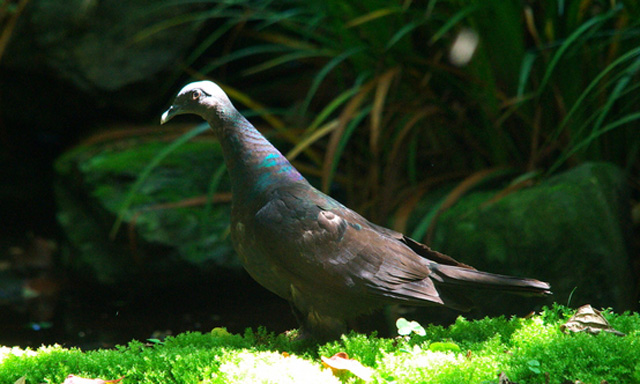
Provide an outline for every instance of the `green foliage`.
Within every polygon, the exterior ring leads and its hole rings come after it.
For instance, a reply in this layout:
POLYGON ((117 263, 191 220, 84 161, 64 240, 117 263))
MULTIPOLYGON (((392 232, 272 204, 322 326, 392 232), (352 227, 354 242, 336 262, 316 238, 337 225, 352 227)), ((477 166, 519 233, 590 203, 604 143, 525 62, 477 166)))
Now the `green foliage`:
POLYGON ((611 161, 632 171, 639 169, 640 131, 636 129, 639 114, 638 71, 640 67, 639 9, 633 2, 547 1, 529 3, 509 0, 404 2, 328 0, 323 2, 247 0, 198 2, 206 5, 190 18, 164 22, 147 32, 179 23, 212 19, 217 26, 187 58, 186 65, 199 75, 249 84, 244 94, 234 91, 232 96, 259 115, 295 147, 289 152, 291 158, 299 157, 309 173, 321 174, 323 190, 328 190, 334 180, 346 181, 352 204, 372 218, 384 218, 399 205, 410 204, 405 196, 422 192, 434 182, 460 178, 500 166, 510 166, 522 174, 540 169, 549 174, 587 160, 611 161), (456 40, 464 36, 475 50, 469 63, 458 64, 449 58, 456 40), (286 114, 282 120, 247 98, 245 94, 258 95, 286 114))
POLYGON ((460 352, 461 348, 456 344, 451 342, 434 342, 430 344, 429 343, 428 349, 429 351, 436 352, 460 352))
POLYGON ((329 343, 319 348, 318 354, 324 356, 329 357, 339 352, 345 352, 351 358, 359 361, 365 365, 375 367, 380 358, 386 353, 394 349, 395 342, 390 339, 377 338, 375 334, 370 336, 355 333, 352 332, 348 335, 343 335, 341 340, 329 343))
POLYGON ((84 377, 114 379, 125 376, 125 382, 146 383, 239 383, 248 382, 271 383, 317 382, 322 383, 341 382, 320 364, 320 356, 329 357, 341 352, 375 370, 373 383, 497 383, 497 376, 502 371, 513 382, 540 383, 560 383, 579 380, 584 383, 617 382, 637 382, 640 377, 640 314, 634 313, 616 314, 610 311, 602 312, 612 325, 628 335, 622 338, 606 332, 598 335, 561 333, 560 327, 574 311, 565 307, 555 305, 530 318, 501 318, 470 321, 460 318, 451 327, 425 326, 425 336, 414 335, 409 338, 387 339, 353 333, 343 336, 340 340, 322 345, 292 339, 288 336, 271 334, 264 329, 253 331, 249 329, 242 335, 235 335, 218 328, 207 334, 190 332, 167 338, 163 343, 145 344, 135 341, 111 350, 82 351, 58 346, 42 347, 36 351, 0 348, 0 382, 12 383, 24 375, 28 383, 61 383, 68 374, 84 377))
POLYGON ((204 379, 202 383, 217 383, 221 384, 232 383, 303 383, 341 383, 329 370, 323 369, 321 365, 316 362, 310 361, 297 356, 285 356, 276 352, 262 351, 254 352, 243 350, 234 352, 228 352, 221 357, 220 366, 217 372, 211 375, 211 379, 204 379))
POLYGON ((399 335, 406 336, 414 333, 420 336, 424 336, 426 334, 424 328, 420 324, 415 321, 409 321, 403 318, 399 318, 396 322, 396 325, 399 335))
POLYGON ((545 382, 544 372, 553 372, 553 382, 573 381, 578 380, 588 383, 597 383, 604 379, 610 382, 634 382, 640 362, 638 355, 637 322, 635 332, 625 337, 621 337, 605 332, 597 336, 581 333, 569 335, 562 334, 557 327, 546 325, 540 321, 532 321, 530 326, 524 327, 513 335, 512 342, 517 351, 526 349, 526 353, 515 353, 511 361, 513 365, 510 376, 516 380, 526 382, 545 382), (611 369, 611 367, 620 367, 620 369, 611 369), (539 362, 537 366, 533 361, 539 362))

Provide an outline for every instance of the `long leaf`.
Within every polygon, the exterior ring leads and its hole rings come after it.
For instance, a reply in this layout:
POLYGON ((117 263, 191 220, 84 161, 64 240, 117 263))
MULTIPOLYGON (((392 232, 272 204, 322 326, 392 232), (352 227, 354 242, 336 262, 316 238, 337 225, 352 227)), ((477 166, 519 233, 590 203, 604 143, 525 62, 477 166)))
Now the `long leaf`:
POLYGON ((537 55, 531 52, 527 52, 523 58, 521 67, 516 96, 518 98, 522 98, 523 95, 535 61, 538 57, 537 55))
POLYGON ((433 44, 439 40, 450 30, 467 16, 478 9, 478 6, 472 5, 462 9, 448 19, 448 21, 439 29, 433 34, 429 42, 433 44))
POLYGON ((364 50, 364 47, 355 47, 351 49, 344 52, 330 60, 318 73, 315 77, 308 91, 303 104, 301 108, 303 116, 306 113, 311 101, 325 77, 339 64, 353 55, 364 50))
POLYGON ((385 50, 388 50, 399 41, 407 34, 426 22, 421 20, 419 21, 413 21, 404 26, 395 33, 389 40, 385 46, 385 50))
POLYGON ((388 164, 395 164, 397 157, 404 142, 406 137, 416 124, 421 120, 425 118, 430 115, 438 113, 441 110, 437 107, 431 106, 418 111, 404 124, 402 128, 393 141, 393 145, 388 158, 388 164))
POLYGON ((298 144, 288 152, 286 156, 290 161, 294 159, 302 152, 318 140, 330 133, 338 127, 338 121, 332 121, 316 130, 312 132, 312 134, 298 142, 298 144))
POLYGON ((387 8, 379 9, 358 17, 353 19, 345 24, 345 28, 350 28, 366 23, 391 14, 397 13, 402 11, 402 9, 394 7, 392 8, 387 8))
POLYGON ((355 115, 350 121, 340 138, 332 157, 324 160, 329 160, 329 170, 328 174, 323 174, 323 186, 327 192, 332 182, 343 152, 349 140, 355 129, 368 114, 370 113, 371 107, 367 107, 355 115))
POLYGON ((264 120, 268 122, 270 126, 290 141, 295 142, 298 138, 287 129, 285 123, 280 119, 274 115, 268 112, 268 110, 264 105, 253 99, 248 95, 231 86, 224 84, 218 82, 218 85, 228 94, 230 98, 237 100, 242 104, 259 114, 264 120))
POLYGON ((618 6, 604 14, 596 16, 584 23, 577 29, 562 43, 553 56, 548 65, 539 87, 538 88, 538 93, 541 93, 545 88, 557 66, 560 60, 568 49, 572 47, 574 42, 575 42, 594 26, 603 23, 609 19, 621 9, 618 6))
POLYGON ((640 112, 628 115, 609 124, 608 124, 598 131, 593 133, 581 141, 570 149, 564 152, 558 160, 551 166, 547 172, 547 175, 553 174, 561 165, 574 154, 580 150, 586 147, 600 136, 614 129, 640 119, 640 112))
POLYGON ((375 85, 375 79, 362 86, 358 86, 358 92, 349 102, 345 107, 340 116, 339 121, 339 125, 332 134, 325 155, 325 159, 323 165, 323 174, 322 187, 325 192, 327 192, 333 176, 335 168, 333 161, 336 157, 336 153, 340 144, 345 128, 349 122, 357 112, 365 98, 375 85))
POLYGON ((370 148, 373 155, 377 158, 378 152, 379 139, 381 132, 381 122, 383 110, 389 89, 394 78, 400 72, 400 68, 393 68, 380 76, 376 86, 376 90, 374 96, 373 105, 371 111, 371 122, 370 126, 371 130, 370 139, 370 148))
POLYGON ((245 76, 251 75, 274 68, 275 67, 302 59, 305 59, 315 57, 326 56, 322 52, 316 51, 296 51, 291 53, 277 57, 242 71, 242 75, 245 76))
POLYGON ((154 24, 142 30, 134 35, 130 42, 131 43, 137 43, 149 38, 158 33, 165 31, 165 30, 189 23, 200 22, 211 19, 235 18, 236 12, 223 12, 224 7, 217 7, 210 10, 185 14, 170 18, 154 24))
POLYGON ((186 66, 190 65, 198 59, 208 49, 216 42, 226 33, 233 28, 237 24, 235 20, 231 20, 226 22, 219 27, 199 44, 189 55, 185 60, 186 66))
MULTIPOLYGON (((426 239, 424 239, 426 243, 430 243, 433 237, 433 233, 435 229, 435 224, 440 215, 450 208, 472 189, 482 183, 502 176, 511 171, 503 167, 502 167, 493 168, 480 170, 466 178, 447 194, 438 204, 437 210, 430 212, 428 225, 426 228, 421 227, 422 231, 426 229, 426 239)), ((424 237, 424 233, 417 237, 417 239, 421 239, 424 237)))
POLYGON ((545 142, 545 146, 552 142, 554 142, 560 135, 574 115, 583 105, 584 101, 605 77, 609 75, 614 69, 626 61, 632 59, 637 56, 640 56, 640 47, 631 50, 611 63, 594 78, 580 95, 553 133, 545 142))
POLYGON ((292 50, 299 50, 314 51, 320 49, 317 45, 311 42, 300 39, 293 38, 279 33, 271 33, 265 32, 257 33, 247 32, 246 35, 250 37, 254 37, 258 39, 272 43, 279 46, 288 48, 292 50))
POLYGON ((308 132, 313 131, 321 125, 337 108, 348 100, 359 91, 357 86, 345 91, 341 94, 336 97, 319 113, 317 115, 313 121, 306 130, 308 132))
POLYGON ((306 11, 304 8, 293 8, 291 9, 278 11, 278 12, 269 13, 269 17, 265 17, 261 24, 256 26, 256 30, 264 30, 273 25, 286 22, 287 20, 291 20, 297 22, 298 18, 304 15, 306 11))
POLYGON ((213 61, 200 69, 201 73, 207 74, 220 67, 233 61, 256 55, 270 53, 286 52, 290 50, 288 47, 272 44, 265 44, 263 45, 255 45, 242 49, 237 50, 213 61))
POLYGON ((617 81, 605 104, 602 109, 602 111, 593 127, 592 131, 594 132, 598 131, 614 104, 619 97, 637 72, 640 66, 640 59, 636 59, 636 61, 627 68, 621 79, 617 81))

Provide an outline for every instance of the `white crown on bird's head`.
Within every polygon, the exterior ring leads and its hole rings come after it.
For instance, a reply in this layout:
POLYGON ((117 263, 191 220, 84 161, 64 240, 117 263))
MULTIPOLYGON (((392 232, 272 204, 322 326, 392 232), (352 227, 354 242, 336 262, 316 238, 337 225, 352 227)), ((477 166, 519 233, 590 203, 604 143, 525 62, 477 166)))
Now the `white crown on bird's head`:
POLYGON ((161 118, 161 125, 167 122, 176 115, 183 114, 194 113, 202 116, 202 111, 201 106, 212 107, 217 109, 221 106, 233 106, 227 95, 220 86, 211 81, 205 80, 190 83, 186 85, 179 91, 172 104, 163 114, 161 118))

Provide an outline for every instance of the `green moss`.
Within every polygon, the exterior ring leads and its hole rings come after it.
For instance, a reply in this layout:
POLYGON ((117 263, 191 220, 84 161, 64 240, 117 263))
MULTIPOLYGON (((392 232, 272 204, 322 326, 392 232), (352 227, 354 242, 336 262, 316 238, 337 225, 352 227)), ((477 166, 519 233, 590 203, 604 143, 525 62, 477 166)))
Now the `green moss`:
POLYGON ((321 364, 292 355, 288 356, 276 352, 240 350, 225 353, 221 358, 219 368, 210 380, 206 379, 201 383, 217 383, 221 384, 234 383, 329 383, 341 383, 328 369, 323 369, 321 364))
POLYGON ((113 379, 125 376, 125 382, 142 383, 306 383, 359 382, 356 377, 348 373, 336 378, 320 362, 320 356, 329 356, 345 351, 350 357, 375 370, 372 381, 378 383, 497 383, 498 374, 503 372, 515 383, 560 383, 579 380, 584 383, 616 382, 627 383, 640 381, 640 316, 636 313, 617 314, 605 311, 605 315, 612 325, 628 335, 623 337, 605 333, 598 335, 562 333, 559 328, 573 312, 565 307, 554 306, 529 319, 488 318, 471 322, 460 317, 451 327, 425 326, 426 335, 388 339, 352 333, 335 342, 319 345, 306 341, 293 340, 288 336, 271 334, 262 327, 256 331, 248 330, 242 335, 230 334, 223 329, 216 329, 207 334, 192 332, 182 334, 151 345, 135 341, 111 350, 82 351, 58 346, 43 347, 35 351, 6 348, 0 349, 0 382, 12 383, 24 375, 28 383, 61 383, 67 375, 113 379))
MULTIPOLYGON (((218 142, 194 141, 181 146, 164 159, 159 167, 151 173, 134 198, 133 206, 166 201, 174 202, 186 198, 202 195, 208 188, 211 176, 222 161, 222 156, 218 142), (192 172, 197 168, 199 172, 192 172)), ((147 142, 142 145, 124 149, 104 149, 85 159, 76 158, 78 168, 84 176, 85 182, 93 188, 92 195, 114 213, 118 211, 131 185, 143 170, 168 144, 162 142, 147 142)), ((226 188, 229 181, 225 178, 223 184, 226 188)))
MULTIPOLYGON (((224 162, 218 141, 205 139, 186 142, 167 155, 147 176, 133 195, 129 195, 139 176, 168 145, 167 141, 159 137, 151 139, 123 139, 119 141, 80 146, 61 156, 56 165, 60 180, 56 185, 59 220, 73 251, 65 264, 92 281, 109 285, 127 284, 140 273, 158 276, 154 281, 179 281, 195 267, 204 272, 209 272, 220 267, 231 269, 240 268, 228 235, 230 203, 207 204, 207 196, 211 189, 212 177, 224 162), (131 244, 124 236, 114 242, 110 232, 120 213, 137 244, 135 257, 145 262, 131 264, 131 244), (125 203, 131 202, 123 212, 125 203)), ((224 172, 220 178, 217 192, 227 192, 229 188, 228 174, 224 172)))
MULTIPOLYGON (((484 189, 471 191, 439 216, 430 245, 442 252, 460 259, 478 269, 518 276, 534 276, 539 279, 553 282, 554 299, 563 303, 579 304, 590 303, 596 306, 612 306, 618 308, 633 308, 635 298, 630 287, 634 286, 630 265, 630 258, 625 239, 628 217, 628 198, 625 191, 627 183, 623 172, 610 164, 602 163, 585 163, 566 172, 540 182, 532 187, 524 188, 495 200, 505 185, 488 186, 484 189), (568 269, 572 272, 569 278, 566 273, 568 269)), ((531 304, 516 297, 497 296, 483 301, 483 309, 489 313, 500 313, 511 307, 511 313, 526 313, 531 304)), ((426 215, 424 207, 413 214, 416 220, 426 215)))

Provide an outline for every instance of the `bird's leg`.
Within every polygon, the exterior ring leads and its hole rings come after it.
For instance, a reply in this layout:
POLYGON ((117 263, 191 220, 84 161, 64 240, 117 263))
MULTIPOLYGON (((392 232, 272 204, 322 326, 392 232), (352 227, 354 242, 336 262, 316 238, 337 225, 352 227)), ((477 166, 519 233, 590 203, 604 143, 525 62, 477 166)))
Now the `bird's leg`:
POLYGON ((298 340, 309 340, 314 338, 312 334, 306 325, 306 316, 297 308, 293 302, 289 301, 290 306, 293 314, 299 326, 298 332, 295 338, 298 340))
MULTIPOLYGON (((293 314, 296 320, 300 327, 299 334, 298 338, 302 338, 301 335, 302 331, 302 327, 304 323, 304 316, 296 307, 292 301, 289 301, 290 307, 293 314)), ((308 334, 307 337, 304 337, 305 339, 308 338, 308 334)))
POLYGON ((311 338, 320 341, 326 341, 338 339, 343 334, 347 332, 347 325, 345 320, 329 316, 319 314, 313 311, 306 313, 302 312, 292 305, 293 312, 300 325, 298 336, 298 338, 303 340, 311 338))

